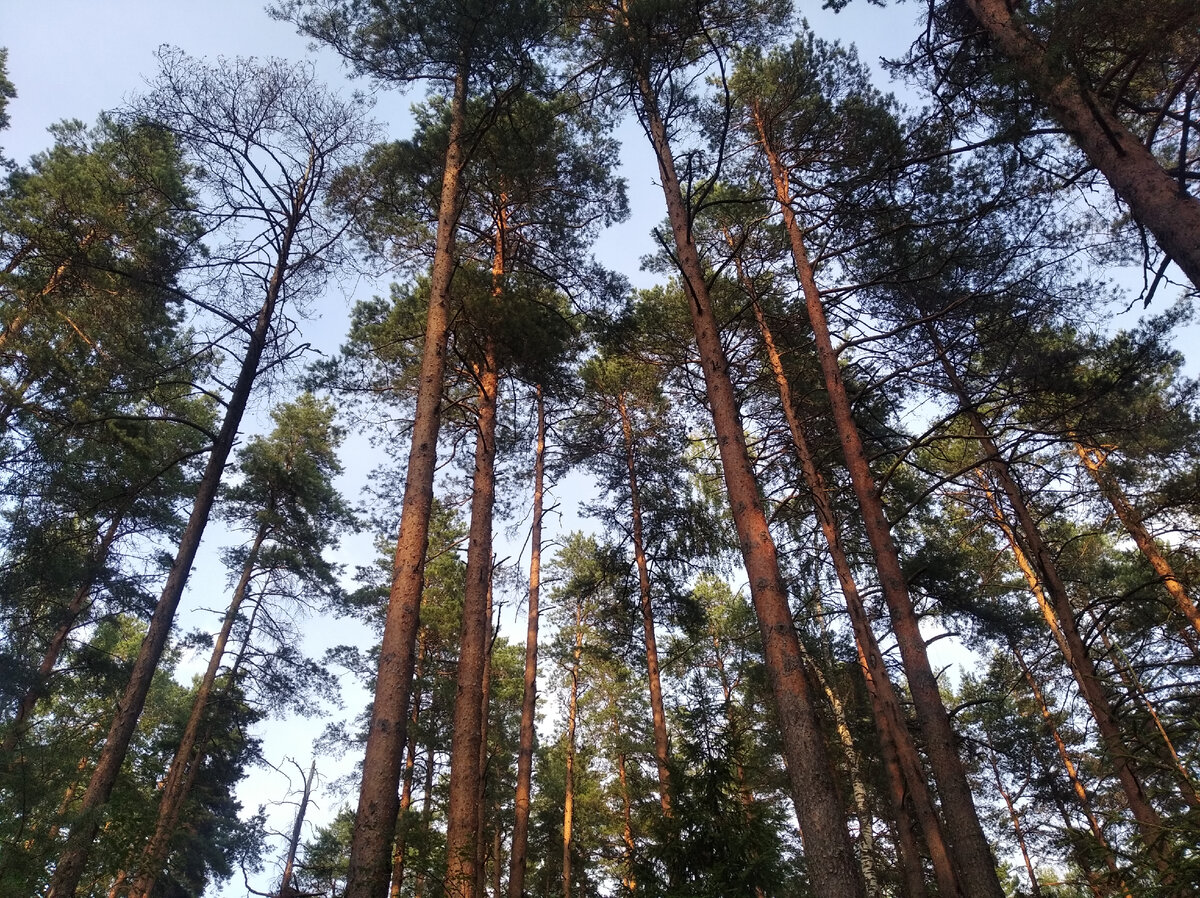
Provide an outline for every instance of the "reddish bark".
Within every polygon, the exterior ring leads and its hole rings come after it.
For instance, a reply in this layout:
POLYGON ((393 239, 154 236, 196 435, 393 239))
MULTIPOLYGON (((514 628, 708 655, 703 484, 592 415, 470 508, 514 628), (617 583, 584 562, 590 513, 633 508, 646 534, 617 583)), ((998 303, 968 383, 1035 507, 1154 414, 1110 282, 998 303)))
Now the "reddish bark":
POLYGON ((980 823, 963 764, 957 752, 957 742, 931 666, 881 496, 869 463, 852 411, 827 322, 823 303, 807 253, 801 228, 792 208, 787 172, 762 120, 756 116, 755 122, 770 171, 803 293, 819 362, 843 454, 860 509, 912 697, 948 825, 945 832, 965 893, 982 898, 1002 898, 1003 894, 996 871, 996 863, 980 823))
POLYGON ((480 762, 483 728, 483 686, 490 624, 488 609, 492 562, 492 514, 495 494, 496 408, 498 376, 492 339, 487 338, 484 360, 475 367, 479 394, 476 412, 477 433, 463 611, 451 747, 449 798, 447 817, 447 855, 446 894, 452 898, 472 898, 477 872, 476 838, 478 825, 477 807, 482 773, 480 762))
POLYGON ((399 806, 398 790, 407 740, 407 722, 432 502, 449 325, 450 286, 454 268, 454 246, 460 202, 459 194, 464 158, 462 139, 466 115, 467 69, 464 63, 456 74, 450 112, 434 259, 430 280, 430 305, 428 310, 398 540, 365 755, 344 898, 385 898, 391 871, 391 852, 399 806))
POLYGON ((862 898, 863 887, 811 691, 804 675, 801 653, 773 541, 763 510, 723 346, 710 301, 704 269, 692 238, 690 217, 675 168, 667 131, 658 111, 658 102, 647 71, 637 72, 643 124, 656 155, 681 278, 690 311, 731 508, 762 637, 768 678, 778 711, 786 764, 813 886, 827 898, 862 898))

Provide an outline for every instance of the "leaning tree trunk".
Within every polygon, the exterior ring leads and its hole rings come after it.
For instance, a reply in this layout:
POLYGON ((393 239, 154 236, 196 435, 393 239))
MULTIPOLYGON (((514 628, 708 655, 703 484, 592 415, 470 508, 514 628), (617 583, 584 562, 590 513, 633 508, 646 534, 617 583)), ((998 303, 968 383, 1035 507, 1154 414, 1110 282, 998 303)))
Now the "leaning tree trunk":
POLYGON ((659 671, 658 657, 648 564, 645 549, 641 501, 637 474, 636 451, 632 424, 625 400, 625 395, 622 391, 617 397, 617 409, 620 417, 625 451, 632 520, 632 534, 636 566, 638 572, 639 596, 645 644, 656 762, 658 774, 661 807, 665 816, 671 816, 669 780, 668 737, 659 671))
POLYGON ((786 765, 812 882, 817 891, 827 898, 863 898, 863 886, 812 694, 804 675, 800 648, 773 540, 760 498, 726 358, 699 254, 692 237, 691 220, 674 163, 667 129, 658 112, 658 101, 647 71, 637 72, 644 127, 656 155, 684 291, 690 311, 727 490, 762 637, 768 678, 778 711, 786 765))
POLYGON ((957 874, 920 757, 905 722, 898 698, 842 543, 838 522, 828 489, 799 418, 779 351, 752 283, 743 270, 740 257, 735 260, 740 281, 748 293, 776 384, 796 455, 846 603, 873 712, 873 717, 884 754, 888 775, 893 778, 890 791, 899 835, 901 862, 907 889, 914 898, 926 892, 919 853, 906 825, 906 801, 910 804, 923 833, 942 897, 961 894, 957 874))
POLYGON ((509 898, 522 898, 524 891, 535 730, 540 578, 546 437, 546 422, 543 389, 540 383, 536 389, 537 421, 537 439, 535 451, 533 507, 531 530, 531 552, 525 659, 515 798, 515 820, 511 843, 509 898))
POLYGON ((430 295, 400 525, 371 718, 366 745, 361 786, 351 846, 345 898, 383 898, 387 895, 391 866, 391 852, 399 806, 398 791, 407 736, 407 722, 432 502, 449 325, 450 284, 454 269, 454 246, 460 202, 460 182, 465 160, 462 138, 465 125, 468 71, 465 62, 460 65, 455 78, 440 199, 435 252, 430 281, 430 295))
MULTIPOLYGON (((1025 545, 1019 546, 1016 534, 1008 533, 1016 556, 1021 563, 1022 547, 1027 558, 1025 574, 1042 606, 1043 613, 1097 725, 1105 751, 1115 770, 1144 843, 1161 872, 1167 873, 1169 848, 1164 844, 1165 833, 1161 819, 1152 806, 1143 788, 1123 733, 1077 624, 1075 613, 1053 556, 1043 538, 1021 487, 1017 482, 983 419, 972 402, 966 386, 951 363, 934 328, 929 324, 926 331, 961 409, 979 443, 983 463, 1002 491, 1015 518, 1025 545)), ((994 497, 989 497, 997 520, 1004 522, 1004 513, 994 497)))
POLYGON ((1105 468, 1106 454, 1095 448, 1087 448, 1076 441, 1075 449, 1085 468, 1137 546, 1161 580, 1165 589, 1175 602, 1178 609, 1196 633, 1200 636, 1200 612, 1156 542, 1147 529, 1140 514, 1127 499, 1113 475, 1105 468))
POLYGON ((195 778, 195 770, 203 763, 205 748, 201 732, 209 701, 232 630, 249 587, 268 528, 263 522, 256 533, 212 651, 209 663, 197 690, 185 728, 160 791, 161 795, 154 833, 144 850, 140 865, 140 871, 130 892, 130 898, 149 898, 159 874, 166 860, 171 840, 179 824, 183 808, 195 778))
POLYGON ((965 892, 979 898, 1003 898, 994 858, 977 813, 964 766, 957 750, 957 741, 934 674, 892 536, 890 524, 855 421, 830 334, 823 303, 807 253, 801 228, 792 208, 787 173, 760 117, 754 116, 788 236, 837 433, 870 544, 915 707, 948 825, 945 833, 965 892))
POLYGON ((446 844, 447 852, 446 895, 452 898, 473 898, 476 875, 477 805, 481 780, 480 757, 482 735, 483 679, 490 623, 487 613, 492 561, 492 516, 495 492, 496 406, 498 380, 494 344, 488 336, 484 361, 475 367, 479 391, 476 426, 477 434, 466 573, 451 750, 446 844))
POLYGON ((176 610, 180 601, 213 506, 228 458, 231 453, 259 368, 288 270, 292 244, 302 220, 307 197, 306 183, 302 180, 298 185, 264 301, 256 318, 236 381, 226 407, 226 413, 200 481, 198 491, 176 555, 142 643, 129 680, 84 797, 79 817, 72 823, 68 838, 56 866, 47 898, 74 898, 96 835, 150 689, 151 682, 168 639, 176 610))
POLYGON ((278 893, 278 898, 293 898, 301 894, 292 883, 296 859, 301 840, 304 822, 310 800, 312 787, 316 772, 316 758, 314 757, 311 763, 308 775, 302 779, 304 784, 301 798, 288 844, 288 850, 278 893))
POLYGON ((1162 168, 1152 152, 1084 85, 1060 63, 1056 62, 1031 32, 1013 17, 1013 5, 1005 0, 966 0, 966 5, 1054 117, 1066 129, 1091 162, 1103 174, 1116 193, 1127 203, 1133 217, 1153 233, 1162 249, 1171 257, 1195 286, 1200 287, 1200 200, 1188 193, 1182 183, 1162 168))

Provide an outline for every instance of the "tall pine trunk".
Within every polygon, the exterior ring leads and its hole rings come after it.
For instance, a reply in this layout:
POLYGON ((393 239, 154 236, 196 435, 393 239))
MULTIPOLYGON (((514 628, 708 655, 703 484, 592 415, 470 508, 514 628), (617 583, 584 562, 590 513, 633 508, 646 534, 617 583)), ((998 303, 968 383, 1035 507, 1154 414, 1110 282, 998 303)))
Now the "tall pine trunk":
POLYGON ((648 565, 645 549, 641 500, 637 472, 636 449, 631 421, 626 404, 624 391, 617 395, 617 409, 620 417, 625 451, 632 520, 632 534, 639 587, 639 601, 643 625, 656 761, 659 782, 660 802, 664 815, 671 816, 668 757, 668 737, 659 671, 658 655, 648 565))
POLYGON ((1008 58, 1057 121, 1064 127, 1129 208, 1134 218, 1153 233, 1162 249, 1171 257, 1195 286, 1200 287, 1200 200, 1188 193, 1179 179, 1167 173, 1150 150, 1109 109, 1076 78, 1062 62, 1054 58, 1023 24, 1013 19, 1013 5, 1005 0, 965 0, 967 6, 1002 53, 1008 58))
POLYGON ((162 787, 154 833, 145 848, 140 863, 140 871, 130 892, 130 898, 150 898, 154 885, 167 857, 171 840, 179 825, 183 808, 195 778, 195 772, 204 761, 205 747, 201 732, 209 701, 231 633, 248 590, 267 531, 267 524, 262 523, 256 533, 212 651, 208 665, 195 695, 189 717, 162 787))
POLYGON ((801 653, 775 548, 762 505, 726 357, 711 304, 704 270, 691 233, 691 221, 673 159, 671 146, 648 71, 637 72, 643 125, 656 156, 685 296, 690 310, 729 499, 762 638, 768 678, 777 707, 788 776, 800 826, 807 864, 815 889, 827 898, 863 898, 863 887, 811 690, 804 676, 801 653))
POLYGON ((921 760, 905 722, 898 697, 873 630, 841 538, 839 525, 825 479, 818 467, 804 427, 799 418, 781 356, 751 281, 745 276, 740 258, 735 259, 740 281, 749 294, 770 367, 780 394, 781 404, 798 461, 846 603, 882 749, 899 834, 900 860, 907 889, 914 897, 925 893, 921 856, 907 826, 907 807, 911 805, 924 837, 942 897, 960 894, 958 878, 921 760))
POLYGON ((965 892, 975 898, 1003 898, 995 861, 978 817, 964 766, 957 750, 957 739, 942 699, 891 533, 891 527, 855 421, 828 326, 823 303, 807 253, 802 230, 792 208, 788 176, 760 118, 755 120, 790 244, 838 437, 874 556, 883 594, 906 674, 948 826, 945 833, 965 892))
POLYGON ((263 303, 258 312, 226 410, 225 416, 203 473, 194 504, 161 595, 136 658, 127 687, 117 707, 110 730, 86 790, 78 818, 72 822, 68 839, 57 863, 47 898, 74 898, 103 815, 129 747, 169 634, 205 529, 256 378, 291 261, 291 246, 302 223, 307 199, 307 176, 296 185, 291 212, 281 235, 279 249, 263 303))
POLYGON ((493 340, 486 336, 485 358, 476 368, 478 403, 476 414, 476 445, 466 575, 451 747, 449 797, 447 816, 447 854, 446 895, 452 898, 473 898, 477 872, 476 841, 478 821, 477 808, 481 780, 480 757, 482 737, 483 680, 490 626, 487 607, 492 571, 492 516, 495 492, 496 408, 498 378, 493 340))
POLYGON ((449 326, 450 285, 454 269, 454 245, 460 205, 460 186, 464 160, 463 133, 465 125, 468 70, 464 61, 456 73, 450 113, 439 209, 435 252, 430 281, 430 296, 405 484, 402 513, 365 756, 344 898, 385 898, 391 871, 391 853, 399 805, 398 789, 407 739, 407 723, 432 503, 449 326))

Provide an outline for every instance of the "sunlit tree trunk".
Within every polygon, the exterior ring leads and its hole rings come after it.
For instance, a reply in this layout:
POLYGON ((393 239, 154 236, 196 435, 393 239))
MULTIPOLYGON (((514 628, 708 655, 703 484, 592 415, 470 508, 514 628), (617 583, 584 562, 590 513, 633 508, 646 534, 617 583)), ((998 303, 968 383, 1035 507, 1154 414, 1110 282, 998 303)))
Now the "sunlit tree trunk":
POLYGON ((400 525, 378 671, 352 843, 345 898, 383 898, 387 893, 391 869, 391 853, 399 807, 398 789, 407 739, 407 722, 432 502, 449 325, 450 284, 454 269, 454 248, 460 201, 460 182, 465 159, 462 138, 465 122, 468 69, 464 61, 456 73, 450 111, 434 259, 430 279, 430 295, 400 525))
POLYGON ((1077 625, 1076 616, 1053 556, 1045 542, 1021 489, 982 418, 971 401, 965 385, 949 360, 934 328, 929 325, 926 330, 964 415, 979 443, 983 464, 998 485, 1017 521, 1018 534, 1007 526, 1004 511, 991 493, 981 472, 980 476, 997 520, 1005 531, 1015 556, 1025 575, 1097 725, 1105 751, 1116 773, 1146 846, 1159 868, 1165 872, 1167 868, 1162 821, 1145 794, 1121 729, 1077 625))
POLYGON ((814 337, 818 359, 842 450, 872 550, 891 624, 898 645, 947 824, 945 834, 964 893, 981 898, 1002 898, 1003 894, 996 871, 996 863, 978 817, 965 769, 957 749, 957 741, 932 668, 879 490, 854 418, 831 337, 823 303, 808 256, 801 227, 792 208, 788 176, 761 120, 756 118, 762 149, 767 160, 814 337))
POLYGON ((840 529, 825 479, 818 467, 804 427, 797 414, 789 381, 783 368, 782 359, 751 280, 745 275, 740 257, 734 257, 740 281, 749 294, 770 367, 780 394, 781 404, 798 461, 846 603, 888 773, 893 809, 896 816, 902 870, 909 895, 920 896, 926 892, 920 852, 908 826, 908 809, 911 805, 927 846, 942 896, 959 895, 958 878, 917 749, 908 731, 899 702, 841 540, 840 529))
POLYGON ((494 343, 487 336, 483 360, 474 366, 478 392, 476 415, 476 445, 462 623, 452 732, 447 830, 447 859, 446 894, 452 898, 473 898, 476 876, 477 808, 482 772, 480 765, 483 724, 480 716, 483 706, 483 682, 490 623, 487 612, 492 562, 492 515, 495 495, 496 409, 498 379, 494 343))
POLYGON ((692 236, 690 216, 675 168, 670 142, 648 71, 637 71, 642 123, 655 152, 683 287, 691 315, 730 504, 763 641, 767 675, 777 707, 786 765, 812 883, 825 898, 862 898, 863 887, 811 691, 803 672, 801 655, 775 547, 762 506, 726 358, 708 292, 704 269, 692 236))
POLYGON ((621 420, 631 501, 632 531, 635 559, 638 575, 640 605, 645 643, 656 761, 658 772, 661 807, 665 815, 670 816, 671 811, 669 787, 668 738, 659 671, 658 656, 651 593, 651 586, 645 549, 641 502, 637 474, 636 449, 632 425, 625 401, 625 395, 623 391, 617 395, 617 408, 621 420))
POLYGON ((1138 511, 1131 505, 1113 476, 1105 468, 1106 453, 1096 448, 1087 448, 1076 441, 1075 449, 1084 466, 1104 497, 1111 505, 1123 525, 1162 582, 1164 587, 1175 602, 1178 609, 1193 630, 1200 636, 1200 612, 1159 547, 1146 528, 1138 511))
POLYGON ((583 643, 583 610, 582 599, 577 599, 576 614, 576 629, 572 665, 569 674, 569 690, 566 735, 564 818, 562 834, 562 891, 564 898, 571 898, 571 857, 573 830, 574 798, 575 748, 580 670, 583 643))

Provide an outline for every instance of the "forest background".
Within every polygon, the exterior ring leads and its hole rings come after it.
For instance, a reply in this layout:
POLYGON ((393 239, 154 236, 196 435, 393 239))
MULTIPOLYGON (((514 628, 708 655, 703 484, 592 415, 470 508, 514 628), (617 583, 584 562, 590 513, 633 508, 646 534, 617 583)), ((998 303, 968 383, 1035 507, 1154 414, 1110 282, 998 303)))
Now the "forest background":
MULTIPOLYGON (((157 66, 152 51, 162 43, 200 57, 251 55, 313 60, 320 78, 347 91, 367 89, 361 81, 347 81, 340 58, 327 48, 314 49, 287 23, 272 20, 252 3, 210 3, 166 12, 161 4, 128 2, 104 5, 49 2, 35 5, 9 3, 0 42, 8 47, 8 74, 18 93, 8 106, 11 124, 0 138, 5 154, 20 163, 47 147, 46 126, 68 117, 91 123, 100 111, 115 108, 138 91, 157 66)), ((595 245, 598 259, 642 288, 663 282, 660 273, 640 270, 639 260, 656 249, 648 234, 662 216, 653 159, 638 128, 627 122, 616 132, 622 143, 619 171, 629 186, 630 219, 606 230, 595 245)), ((271 805, 268 827, 282 838, 289 828, 295 805, 281 801, 298 782, 288 758, 306 767, 308 748, 325 722, 293 717, 262 724, 262 754, 268 762, 238 788, 244 806, 271 805)), ((901 56, 916 35, 918 7, 898 3, 883 9, 857 2, 841 13, 802 9, 818 37, 856 44, 862 59, 872 66, 884 90, 904 87, 887 83, 877 58, 901 56)), ((320 298, 300 337, 319 352, 333 356, 342 342, 353 302, 386 292, 386 280, 348 272, 320 298)), ((183 602, 178 631, 214 626, 204 622, 224 590, 226 573, 220 562, 223 534, 218 526, 207 536, 183 602)), ((344 495, 355 500, 377 462, 379 450, 352 433, 340 453, 345 470, 336 483, 344 495)), ((405 95, 384 91, 376 95, 372 117, 382 124, 379 139, 407 137, 413 122, 407 106, 420 96, 417 90, 405 95)), ((368 640, 367 630, 351 622, 326 620, 314 614, 304 622, 306 651, 316 656, 330 644, 368 640)), ((587 478, 575 475, 557 486, 561 532, 578 527, 592 528, 579 508, 596 498, 587 494, 587 478)), ((349 572, 375 564, 376 548, 371 533, 346 534, 332 557, 349 572)), ((254 399, 242 439, 271 428, 270 409, 291 390, 286 380, 254 399)), ((344 791, 321 792, 309 816, 307 833, 329 822, 347 796, 344 791)), ((329 787, 351 771, 355 758, 321 758, 321 782, 329 787)), ((497 551, 519 570, 526 568, 524 534, 513 532, 497 551)), ((513 603, 502 611, 502 632, 518 640, 523 609, 513 603)), ((347 676, 344 713, 357 715, 367 694, 347 676)), ((203 669, 204 651, 184 652, 176 676, 186 678, 203 669)), ((278 877, 272 849, 266 849, 267 868, 251 882, 265 892, 278 877)), ((1181 331, 1176 343, 1194 365, 1191 329, 1181 331)), ((236 877, 220 894, 242 894, 245 890, 236 877)), ((1126 272, 1122 280, 1137 292, 1139 272, 1126 272)), ((1172 295, 1166 290, 1158 302, 1169 304, 1172 295)), ((1130 305, 1114 299, 1113 311, 1130 305)))

